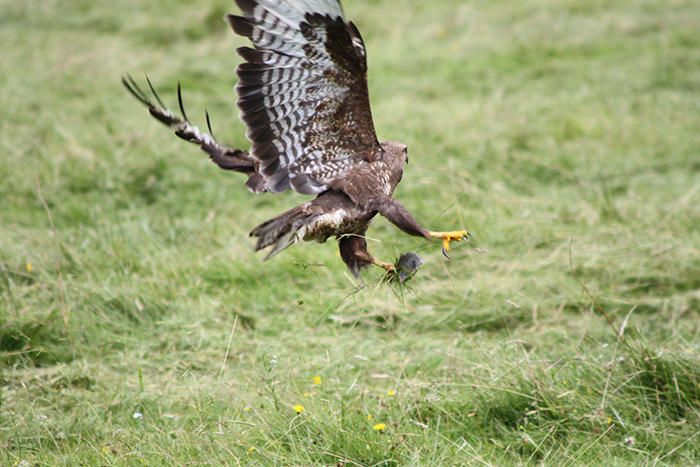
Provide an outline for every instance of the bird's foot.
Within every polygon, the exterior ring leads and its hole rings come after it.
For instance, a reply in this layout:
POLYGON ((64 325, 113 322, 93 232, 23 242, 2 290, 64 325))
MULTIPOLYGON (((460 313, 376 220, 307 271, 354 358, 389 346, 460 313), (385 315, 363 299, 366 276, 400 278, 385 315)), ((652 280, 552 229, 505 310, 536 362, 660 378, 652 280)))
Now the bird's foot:
POLYGON ((390 263, 380 261, 373 258, 372 263, 373 264, 382 268, 388 273, 395 273, 396 269, 394 265, 390 263))
POLYGON ((440 232, 430 232, 427 234, 431 237, 441 239, 443 243, 442 247, 442 251, 445 257, 449 258, 448 252, 450 248, 450 241, 459 241, 461 240, 468 241, 471 235, 468 231, 464 230, 458 230, 460 231, 440 232))

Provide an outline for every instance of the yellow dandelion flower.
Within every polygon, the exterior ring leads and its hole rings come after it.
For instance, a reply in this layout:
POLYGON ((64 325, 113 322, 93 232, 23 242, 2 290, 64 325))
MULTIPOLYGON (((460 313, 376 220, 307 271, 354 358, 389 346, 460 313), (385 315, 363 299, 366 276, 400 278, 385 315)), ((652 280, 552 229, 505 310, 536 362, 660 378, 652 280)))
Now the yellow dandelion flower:
POLYGON ((377 424, 372 427, 373 429, 378 431, 382 431, 386 428, 386 424, 382 423, 378 424, 377 424))
POLYGON ((242 410, 246 411, 250 411, 250 407, 246 407, 242 410))
POLYGON ((248 454, 251 454, 256 449, 255 446, 251 446, 248 450, 248 454))
POLYGON ((103 446, 102 451, 103 454, 106 454, 110 452, 110 450, 109 446, 103 446))
POLYGON ((390 397, 395 395, 395 391, 393 390, 389 390, 388 392, 388 396, 390 396, 390 397))
POLYGON ((316 385, 320 385, 321 383, 321 377, 319 376, 315 376, 313 379, 313 384, 316 385))
POLYGON ((310 395, 310 393, 308 392, 306 392, 302 395, 305 397, 309 397, 310 395))
POLYGON ((26 263, 26 268, 27 272, 31 272, 32 270, 32 265, 30 263, 26 263))
POLYGON ((608 417, 607 420, 607 424, 611 424, 612 422, 612 417, 608 417))
POLYGON ((367 421, 370 421, 372 419, 372 415, 370 414, 368 414, 367 417, 367 421))
POLYGON ((302 405, 298 405, 298 404, 293 406, 294 411, 298 413, 302 413, 305 409, 302 405))

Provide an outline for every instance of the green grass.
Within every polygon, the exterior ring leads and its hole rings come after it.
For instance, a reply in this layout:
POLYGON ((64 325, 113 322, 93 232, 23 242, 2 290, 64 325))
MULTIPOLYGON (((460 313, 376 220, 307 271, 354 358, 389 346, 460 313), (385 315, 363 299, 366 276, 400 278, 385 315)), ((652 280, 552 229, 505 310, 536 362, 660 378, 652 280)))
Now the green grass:
POLYGON ((439 1, 345 0, 346 15, 357 22, 369 48, 370 90, 379 137, 407 142, 411 161, 395 196, 431 229, 467 228, 475 235, 471 245, 455 244, 450 262, 442 259, 438 246, 405 235, 381 218, 370 231, 372 253, 386 261, 409 249, 420 253, 426 263, 405 291, 382 284, 379 270, 366 273, 363 286, 349 277, 333 243, 296 245, 266 264, 253 252, 248 230, 306 198, 295 194, 252 196, 241 178, 215 168, 201 152, 169 134, 120 87, 120 75, 148 73, 170 106, 180 79, 190 116, 201 126, 206 107, 221 141, 247 148, 234 103, 236 47, 245 44, 220 20, 234 2, 86 2, 0 2, 0 134, 0 465, 627 465, 697 465, 700 461, 700 37, 697 32, 698 1, 439 1))

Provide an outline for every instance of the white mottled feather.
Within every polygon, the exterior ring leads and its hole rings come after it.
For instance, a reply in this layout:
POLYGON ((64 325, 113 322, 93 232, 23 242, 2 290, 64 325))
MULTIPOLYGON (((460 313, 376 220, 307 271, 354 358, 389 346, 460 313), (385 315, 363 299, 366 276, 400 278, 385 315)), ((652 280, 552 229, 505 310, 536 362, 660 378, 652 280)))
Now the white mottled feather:
POLYGON ((343 16, 342 8, 337 0, 288 0, 284 2, 277 0, 259 0, 259 4, 279 18, 288 24, 295 27, 305 18, 306 13, 317 13, 334 17, 343 16))
MULTIPOLYGON (((276 240, 272 249, 266 256, 264 260, 270 259, 288 247, 305 239, 306 235, 325 228, 330 230, 335 229, 346 221, 348 217, 348 213, 343 209, 337 209, 333 211, 314 217, 312 221, 308 223, 307 219, 303 218, 294 222, 290 230, 276 240)), ((325 241, 325 238, 318 238, 317 241, 321 242, 325 241)))

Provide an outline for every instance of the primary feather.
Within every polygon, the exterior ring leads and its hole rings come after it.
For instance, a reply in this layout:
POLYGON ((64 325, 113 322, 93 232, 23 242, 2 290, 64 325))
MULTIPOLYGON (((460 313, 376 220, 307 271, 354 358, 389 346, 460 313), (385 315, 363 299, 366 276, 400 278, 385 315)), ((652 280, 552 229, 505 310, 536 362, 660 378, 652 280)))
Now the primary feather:
POLYGON ((247 61, 238 67, 239 82, 236 87, 242 119, 248 126, 248 138, 252 144, 250 155, 260 163, 260 170, 270 192, 280 192, 290 187, 303 194, 323 193, 337 179, 343 177, 359 160, 374 160, 381 150, 372 123, 367 87, 365 51, 358 30, 345 21, 338 1, 309 0, 305 1, 237 0, 244 15, 227 17, 235 32, 251 39, 255 48, 241 47, 238 53, 247 61))

